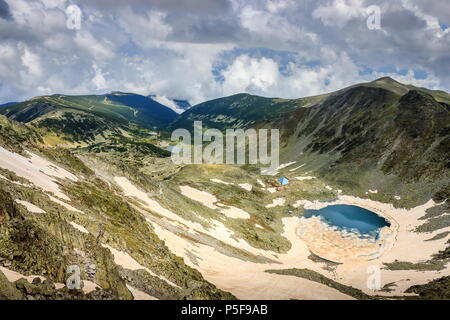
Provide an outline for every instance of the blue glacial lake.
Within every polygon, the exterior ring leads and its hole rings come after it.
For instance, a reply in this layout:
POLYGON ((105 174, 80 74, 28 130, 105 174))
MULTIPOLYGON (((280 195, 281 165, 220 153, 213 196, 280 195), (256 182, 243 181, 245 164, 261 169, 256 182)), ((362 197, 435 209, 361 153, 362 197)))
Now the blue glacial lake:
POLYGON ((364 235, 372 235, 377 234, 380 229, 386 226, 390 226, 390 223, 386 219, 369 210, 357 206, 349 205, 331 205, 318 210, 306 209, 304 217, 307 218, 314 216, 322 217, 329 225, 344 229, 355 230, 364 235))

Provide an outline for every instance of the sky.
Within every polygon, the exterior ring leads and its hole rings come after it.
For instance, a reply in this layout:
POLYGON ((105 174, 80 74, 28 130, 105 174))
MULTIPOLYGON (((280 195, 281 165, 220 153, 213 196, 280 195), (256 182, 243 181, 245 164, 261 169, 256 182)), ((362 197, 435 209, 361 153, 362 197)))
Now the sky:
POLYGON ((146 95, 155 94, 161 97, 187 99, 193 104, 220 97, 243 92, 270 97, 297 98, 333 91, 355 83, 369 81, 388 75, 401 82, 450 91, 450 1, 432 0, 130 0, 0 0, 0 103, 25 100, 35 96, 57 93, 68 94, 98 94, 114 91, 132 92, 146 95))

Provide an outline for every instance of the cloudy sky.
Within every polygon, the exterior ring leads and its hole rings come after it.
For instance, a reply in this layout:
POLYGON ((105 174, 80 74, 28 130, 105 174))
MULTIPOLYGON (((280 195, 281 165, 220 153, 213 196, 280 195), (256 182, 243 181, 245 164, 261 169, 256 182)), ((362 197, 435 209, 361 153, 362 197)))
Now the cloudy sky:
POLYGON ((103 93, 114 90, 188 99, 193 104, 210 99, 242 92, 268 96, 292 98, 328 92, 359 82, 390 76, 402 82, 450 91, 450 1, 444 0, 177 0, 0 0, 0 103, 25 100, 33 96, 54 93, 76 94, 103 93), (374 14, 368 8, 374 5, 379 7, 381 15, 381 29, 368 28, 367 20, 373 23, 374 14), (78 7, 81 12, 80 24, 75 17, 78 7))

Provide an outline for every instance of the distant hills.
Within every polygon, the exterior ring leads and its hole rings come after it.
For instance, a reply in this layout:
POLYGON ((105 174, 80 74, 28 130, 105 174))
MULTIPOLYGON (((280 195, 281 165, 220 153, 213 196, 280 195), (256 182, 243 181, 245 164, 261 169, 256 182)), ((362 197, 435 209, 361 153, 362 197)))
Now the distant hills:
POLYGON ((6 108, 0 109, 0 113, 13 120, 26 123, 33 122, 36 126, 45 128, 62 134, 74 141, 94 140, 97 135, 107 132, 117 132, 121 128, 130 128, 134 126, 150 129, 159 129, 164 128, 178 117, 177 113, 168 107, 163 105, 148 97, 132 93, 112 92, 104 95, 71 96, 58 94, 33 98, 29 100, 6 108))
POLYGON ((160 126, 164 126, 170 123, 176 119, 177 115, 174 111, 150 98, 138 94, 118 92, 113 92, 103 95, 88 95, 72 96, 56 94, 49 96, 44 96, 36 97, 24 102, 13 105, 1 111, 1 113, 5 114, 8 118, 22 122, 29 122, 37 120, 44 116, 51 116, 50 114, 54 112, 71 112, 82 113, 100 117, 106 120, 122 123, 132 122, 147 127, 160 126))
POLYGON ((7 102, 9 103, 1 104, 0 105, 0 109, 3 108, 5 108, 13 106, 19 103, 20 102, 7 102))

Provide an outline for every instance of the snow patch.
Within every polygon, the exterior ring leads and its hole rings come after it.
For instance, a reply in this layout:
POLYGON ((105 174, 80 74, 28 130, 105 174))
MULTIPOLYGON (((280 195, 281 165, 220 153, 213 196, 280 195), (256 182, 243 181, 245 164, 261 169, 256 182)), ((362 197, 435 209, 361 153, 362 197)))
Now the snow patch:
POLYGON ((290 166, 296 163, 298 161, 292 161, 294 162, 290 162, 283 164, 282 164, 276 169, 279 170, 280 170, 290 166))
POLYGON ((216 183, 218 183, 228 185, 233 185, 233 183, 226 182, 219 179, 212 178, 212 179, 209 180, 216 183))
POLYGON ((299 177, 295 177, 295 179, 302 181, 305 180, 309 180, 317 178, 314 176, 297 176, 299 177))
POLYGON ((27 158, 19 154, 11 152, 0 146, 0 167, 14 172, 16 175, 26 179, 38 187, 46 191, 51 192, 60 198, 69 201, 71 200, 59 189, 57 182, 56 184, 57 179, 68 179, 74 181, 78 181, 77 177, 66 170, 57 166, 54 164, 44 159, 39 156, 27 151, 31 158, 27 158))
POLYGON ((91 281, 87 280, 83 280, 83 289, 82 289, 85 294, 87 294, 91 292, 96 290, 96 288, 101 288, 101 287, 97 285, 97 284, 91 281))
POLYGON ((38 207, 33 204, 23 200, 19 200, 17 199, 14 201, 26 207, 28 211, 32 212, 33 213, 45 213, 45 211, 38 207))
POLYGON ((257 182, 264 188, 266 187, 266 185, 262 180, 258 179, 257 178, 257 182))
POLYGON ((68 204, 54 197, 50 196, 49 195, 50 200, 64 207, 70 211, 72 211, 84 214, 85 213, 68 204))
POLYGON ((254 187, 250 184, 248 183, 244 183, 242 184, 238 184, 238 186, 248 191, 252 191, 252 187, 254 187))
POLYGON ((217 209, 217 207, 215 204, 218 200, 215 196, 207 192, 203 191, 201 191, 192 187, 186 185, 184 186, 180 186, 181 193, 185 196, 193 200, 200 202, 204 205, 212 209, 217 209))
POLYGON ((284 199, 286 198, 277 198, 272 200, 274 201, 270 204, 266 205, 266 208, 272 208, 278 206, 282 206, 284 205, 286 200, 284 199))
POLYGON ((269 187, 271 188, 266 188, 265 190, 271 193, 273 193, 277 192, 277 188, 273 187, 269 187))
POLYGON ((89 234, 89 231, 87 229, 80 225, 74 222, 69 222, 69 224, 70 224, 76 229, 83 233, 89 234))
POLYGON ((248 219, 250 218, 250 214, 249 214, 245 211, 239 208, 237 208, 233 206, 229 206, 229 208, 221 209, 221 212, 227 216, 227 217, 237 219, 248 219))
POLYGON ((305 164, 303 164, 299 166, 289 170, 291 172, 292 172, 303 167, 305 164))

